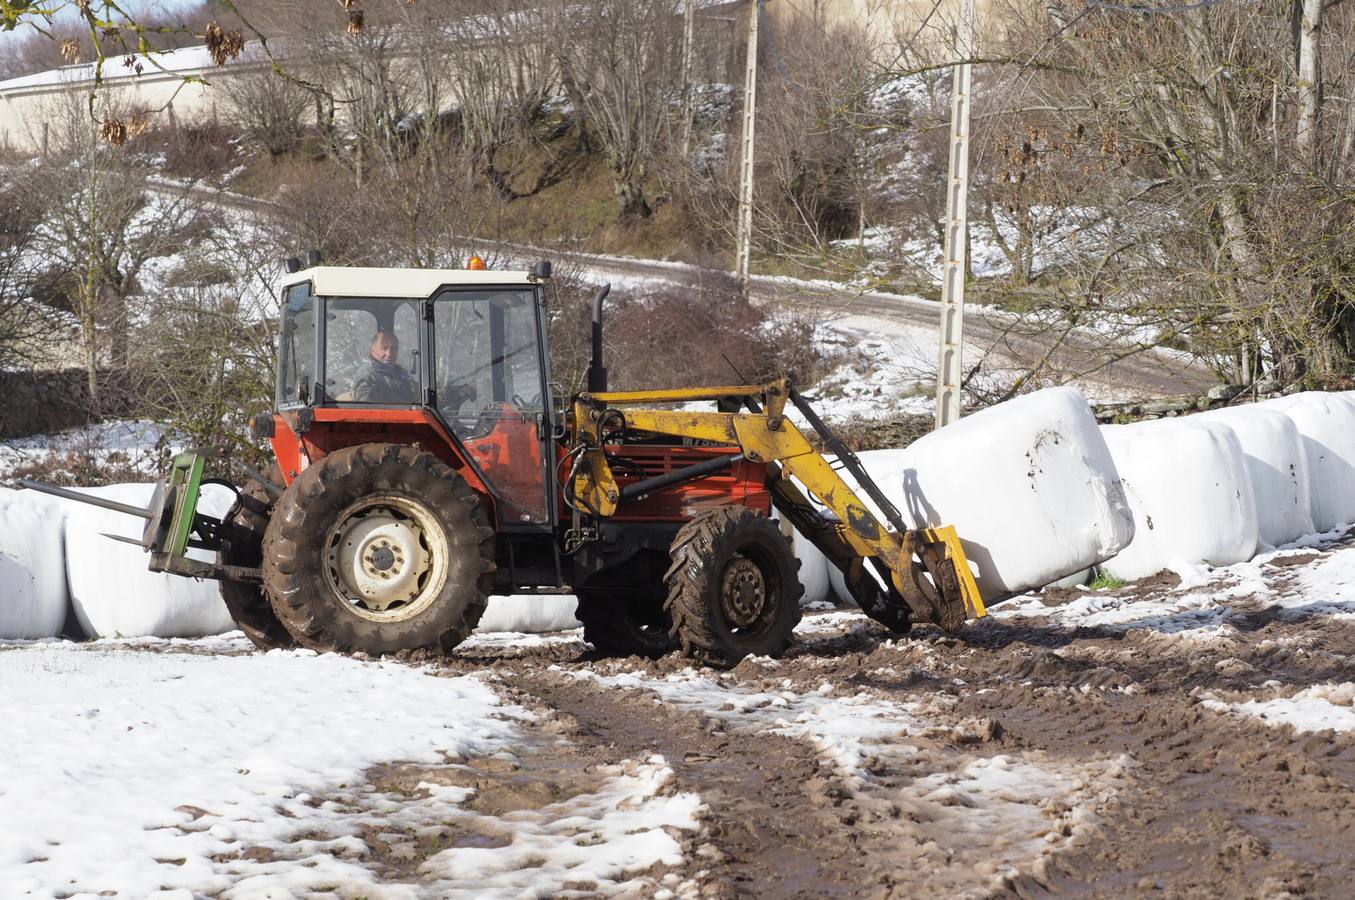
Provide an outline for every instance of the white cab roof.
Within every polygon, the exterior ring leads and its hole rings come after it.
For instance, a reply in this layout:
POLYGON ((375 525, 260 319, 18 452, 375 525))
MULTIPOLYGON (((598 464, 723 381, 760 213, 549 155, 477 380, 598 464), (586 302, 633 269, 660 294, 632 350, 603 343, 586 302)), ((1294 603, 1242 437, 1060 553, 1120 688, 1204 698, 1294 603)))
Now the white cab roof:
POLYGON ((310 280, 316 296, 341 296, 371 298, 430 298, 440 287, 462 285, 525 286, 535 284, 527 271, 347 267, 343 266, 317 266, 284 276, 283 288, 310 280))

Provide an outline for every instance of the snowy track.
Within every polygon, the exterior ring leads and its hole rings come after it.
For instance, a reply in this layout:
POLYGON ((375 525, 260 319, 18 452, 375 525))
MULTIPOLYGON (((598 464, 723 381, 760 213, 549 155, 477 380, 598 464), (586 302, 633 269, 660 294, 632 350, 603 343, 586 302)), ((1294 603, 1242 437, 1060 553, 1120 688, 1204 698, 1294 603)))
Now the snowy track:
POLYGON ((1112 591, 1056 591, 1015 601, 951 637, 924 628, 901 640, 850 610, 810 616, 785 660, 749 660, 730 673, 693 669, 681 658, 596 660, 578 635, 475 637, 454 657, 431 666, 249 651, 241 640, 6 644, 1 649, 0 896, 57 896, 113 890, 126 897, 165 895, 394 897, 607 895, 816 897, 831 893, 913 896, 1066 893, 1094 896, 1340 895, 1354 875, 1355 810, 1346 802, 1355 779, 1355 548, 1350 539, 1277 552, 1237 566, 1156 577, 1112 591))

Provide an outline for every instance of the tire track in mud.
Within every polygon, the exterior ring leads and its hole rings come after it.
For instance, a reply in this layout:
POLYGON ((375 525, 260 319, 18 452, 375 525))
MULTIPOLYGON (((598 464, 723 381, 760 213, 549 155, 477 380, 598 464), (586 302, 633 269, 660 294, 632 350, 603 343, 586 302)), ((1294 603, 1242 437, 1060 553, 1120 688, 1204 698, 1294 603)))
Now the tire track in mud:
MULTIPOLYGON (((1020 894, 1059 893, 1111 897, 1154 891, 1170 896, 1344 896, 1355 873, 1355 807, 1347 801, 1355 781, 1355 734, 1303 734, 1253 718, 1212 711, 1199 705, 1201 693, 1223 691, 1249 697, 1279 681, 1286 690, 1355 679, 1355 623, 1269 605, 1292 579, 1281 566, 1262 572, 1273 595, 1241 599, 1224 621, 1230 628, 1206 641, 1150 631, 1057 626, 1032 619, 1017 625, 991 620, 969 626, 957 639, 931 636, 927 667, 939 689, 955 695, 959 710, 1001 722, 1007 740, 1024 747, 1058 748, 1066 754, 1128 754, 1135 786, 1106 807, 1099 839, 1058 854, 1015 887, 1020 894)), ((914 642, 871 655, 916 657, 925 645, 914 642)))
MULTIPOLYGON (((1252 717, 1205 708, 1200 700, 1284 696, 1310 686, 1355 681, 1355 622, 1319 609, 1277 607, 1309 563, 1355 548, 1348 544, 1266 567, 1257 596, 1238 596, 1229 580, 1188 589, 1221 595, 1219 625, 1197 633, 1124 626, 1069 626, 1050 616, 984 620, 948 637, 927 628, 898 639, 864 617, 842 616, 820 630, 810 626, 782 661, 745 663, 725 678, 700 670, 735 694, 783 687, 804 696, 830 684, 832 699, 864 694, 897 704, 922 703, 931 731, 900 737, 917 751, 867 759, 864 786, 834 771, 809 739, 733 722, 729 713, 665 702, 656 692, 599 683, 631 671, 652 683, 687 673, 687 660, 596 660, 576 641, 533 650, 481 650, 447 666, 483 673, 559 717, 581 757, 607 763, 661 752, 676 773, 677 789, 699 793, 710 809, 705 834, 689 838, 682 878, 695 880, 704 896, 928 896, 944 892, 976 896, 1346 896, 1355 874, 1355 803, 1355 733, 1305 734, 1252 717), (1109 760, 1125 760, 1124 774, 1083 804, 1096 821, 1029 854, 1015 868, 985 866, 1010 838, 1000 831, 925 842, 955 820, 937 819, 909 790, 960 760, 998 756, 1046 762, 1052 772, 1095 772, 1109 760)), ((1172 579, 1154 579, 1116 591, 1130 601, 1160 599, 1181 590, 1172 579)))
MULTIPOLYGON (((915 896, 941 892, 975 896, 1015 889, 1021 867, 1035 864, 1053 849, 1087 837, 1084 810, 1100 802, 1106 761, 1081 759, 1071 768, 1037 749, 1031 754, 1005 740, 993 722, 928 709, 923 732, 885 725, 899 734, 866 744, 865 772, 835 767, 819 741, 776 732, 768 718, 668 702, 649 690, 604 685, 590 675, 625 672, 654 679, 690 677, 687 660, 595 660, 585 657, 580 643, 572 662, 556 647, 537 660, 533 654, 514 654, 511 668, 495 666, 491 678, 519 704, 548 711, 581 757, 600 764, 661 753, 676 773, 676 790, 698 793, 709 810, 702 835, 687 841, 684 879, 695 879, 703 896, 813 897, 824 896, 915 896), (982 786, 967 766, 990 764, 997 779, 1043 777, 1057 796, 1002 797, 1007 788, 982 786), (999 821, 1008 811, 1021 820, 1014 828, 999 821), (980 822, 998 823, 992 834, 984 834, 980 822), (969 810, 971 796, 981 797, 980 810, 969 810)), ((807 697, 824 690, 824 663, 856 674, 854 653, 845 661, 810 657, 762 665, 747 662, 732 674, 727 691, 730 700, 792 684, 807 697)), ((916 683, 889 685, 896 699, 915 699, 916 683)))
POLYGON ((507 674, 504 681, 514 689, 544 705, 568 724, 562 733, 582 752, 609 758, 642 758, 654 753, 662 754, 676 774, 679 789, 698 793, 710 811, 702 836, 689 840, 687 856, 702 885, 702 897, 729 897, 752 894, 765 897, 802 897, 857 893, 863 849, 835 812, 845 794, 831 776, 822 771, 812 746, 778 735, 762 735, 755 743, 722 727, 722 723, 700 713, 661 709, 648 697, 549 672, 507 674))

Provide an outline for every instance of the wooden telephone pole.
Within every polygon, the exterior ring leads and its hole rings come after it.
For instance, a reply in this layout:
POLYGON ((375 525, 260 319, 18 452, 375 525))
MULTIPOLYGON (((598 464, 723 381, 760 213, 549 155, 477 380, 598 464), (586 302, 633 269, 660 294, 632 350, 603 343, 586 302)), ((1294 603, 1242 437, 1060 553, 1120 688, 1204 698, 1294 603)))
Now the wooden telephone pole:
POLYGON ((968 61, 973 56, 975 8, 975 0, 962 0, 960 18, 955 31, 955 51, 958 62, 953 68, 950 144, 947 186, 947 206, 943 256, 939 362, 936 398, 935 428, 939 428, 958 420, 961 414, 963 317, 967 240, 967 207, 970 124, 971 67, 968 61))

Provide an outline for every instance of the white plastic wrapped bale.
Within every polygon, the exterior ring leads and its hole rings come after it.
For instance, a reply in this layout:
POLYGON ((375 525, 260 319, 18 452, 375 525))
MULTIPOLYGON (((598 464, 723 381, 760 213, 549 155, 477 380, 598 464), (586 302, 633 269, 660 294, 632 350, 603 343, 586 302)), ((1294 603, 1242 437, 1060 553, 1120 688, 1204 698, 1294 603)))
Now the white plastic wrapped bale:
POLYGON ((573 595, 531 595, 491 596, 485 612, 475 630, 478 634, 503 632, 535 634, 568 630, 581 627, 581 623, 574 617, 578 599, 573 595))
POLYGON ((1303 441, 1309 478, 1313 524, 1317 531, 1328 531, 1339 525, 1355 522, 1355 404, 1336 393, 1307 392, 1264 402, 1258 406, 1283 412, 1293 421, 1303 441))
POLYGON ((913 527, 954 524, 973 567, 981 594, 988 600, 1043 586, 1107 560, 1129 544, 1134 535, 1134 522, 1111 457, 1085 398, 1073 388, 1049 388, 991 407, 923 437, 896 454, 894 479, 880 482, 913 527))
POLYGON ((1232 429, 1243 451, 1254 496, 1258 519, 1258 551, 1264 551, 1293 541, 1314 531, 1310 485, 1304 441, 1292 419, 1276 409, 1249 404, 1200 414, 1196 419, 1223 423, 1232 429))
POLYGON ((67 616, 69 605, 63 557, 63 508, 36 493, 0 489, 0 639, 32 639, 53 637, 60 633, 67 616))
POLYGON ((784 531, 789 530, 792 538, 793 552, 800 563, 798 577, 804 591, 800 601, 802 606, 831 599, 829 576, 831 571, 836 569, 810 540, 791 527, 788 522, 782 522, 774 509, 773 516, 784 531))
MULTIPOLYGON (((882 449, 858 452, 857 457, 872 479, 885 492, 887 497, 897 504, 898 462, 903 451, 899 449, 882 449)), ((840 569, 825 558, 824 562, 829 581, 830 596, 840 604, 855 604, 855 600, 846 586, 845 577, 840 569)), ((863 491, 859 490, 859 484, 849 471, 839 468, 838 473, 879 518, 884 521, 883 515, 877 504, 863 491)), ((879 575, 869 563, 865 570, 879 581, 879 575)), ((835 457, 829 457, 829 462, 835 462, 835 457)))
POLYGON ((1236 434, 1225 424, 1193 418, 1150 421, 1102 428, 1135 519, 1134 540, 1103 568, 1126 581, 1141 578, 1166 569, 1178 569, 1198 564, 1227 565, 1251 559, 1258 544, 1258 518, 1246 460, 1236 434))
MULTIPOLYGON (((67 513, 65 530, 66 570, 74 611, 81 627, 91 637, 123 636, 194 637, 227 632, 235 628, 214 580, 199 580, 148 571, 148 556, 140 548, 104 537, 106 533, 140 540, 144 522, 131 516, 70 501, 62 501, 67 513)), ((136 506, 149 504, 154 485, 148 484, 124 484, 84 490, 89 494, 136 506)), ((219 517, 227 511, 233 498, 228 490, 214 485, 204 486, 198 511, 219 517)), ((189 556, 210 560, 210 554, 194 550, 189 556)))

